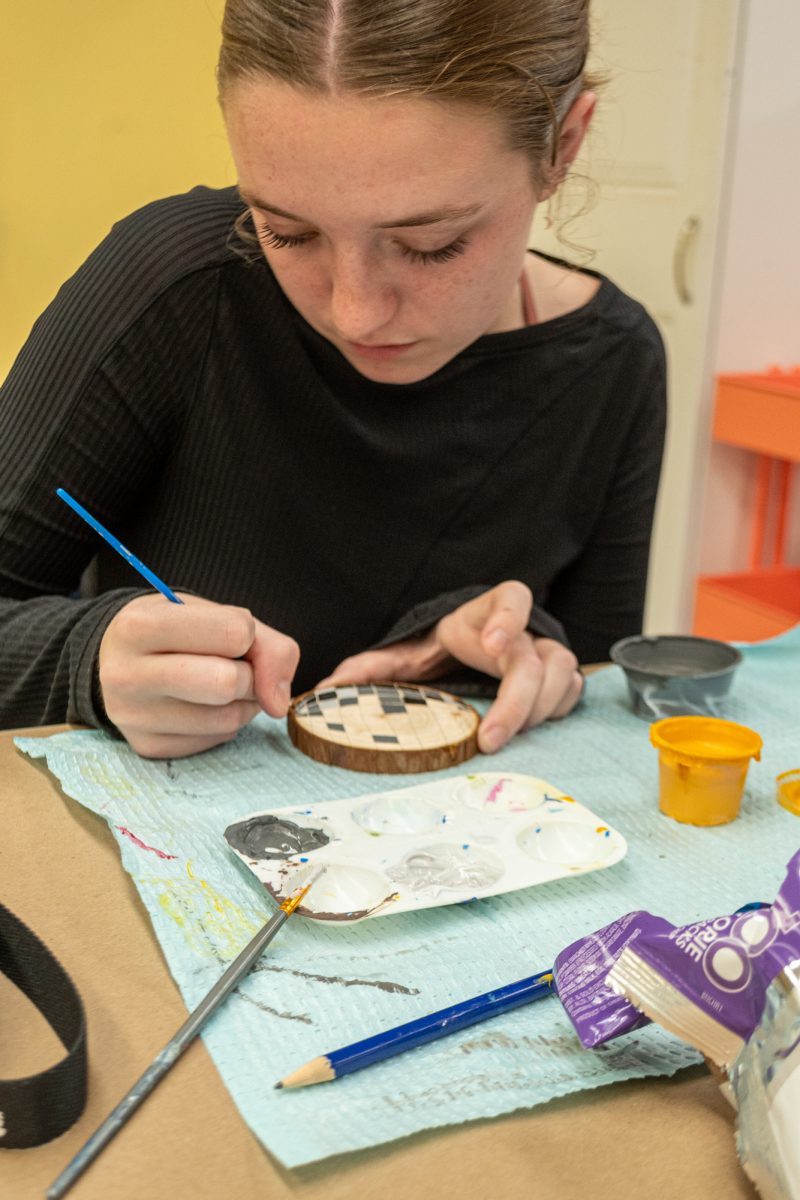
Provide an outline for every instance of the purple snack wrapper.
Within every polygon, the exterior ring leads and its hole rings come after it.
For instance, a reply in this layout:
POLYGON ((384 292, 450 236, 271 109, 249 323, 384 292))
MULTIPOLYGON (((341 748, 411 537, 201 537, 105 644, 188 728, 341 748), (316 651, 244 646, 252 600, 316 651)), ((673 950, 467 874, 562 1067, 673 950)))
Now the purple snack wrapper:
POLYGON ((654 1019, 695 1045, 699 1044, 673 1015, 675 996, 696 1008, 725 1032, 721 1043, 714 1038, 697 1046, 716 1061, 728 1058, 754 1030, 763 1013, 767 986, 782 969, 800 957, 800 850, 788 863, 787 874, 774 903, 678 927, 643 910, 631 912, 588 936, 573 942, 557 955, 553 969, 557 993, 583 1045, 590 1049, 649 1023, 654 1019))
POLYGON ((557 993, 584 1047, 593 1048, 625 1033, 650 1023, 650 1019, 625 998, 612 990, 605 982, 607 975, 624 949, 643 935, 659 933, 663 936, 675 928, 671 924, 642 910, 628 913, 593 934, 576 940, 557 955, 553 969, 557 993))
POLYGON ((767 987, 784 968, 800 958, 800 850, 789 861, 786 876, 774 904, 757 910, 740 912, 682 926, 648 930, 624 948, 608 975, 609 985, 664 1026, 671 1029, 722 1066, 726 1066, 758 1024, 763 1013, 767 987))

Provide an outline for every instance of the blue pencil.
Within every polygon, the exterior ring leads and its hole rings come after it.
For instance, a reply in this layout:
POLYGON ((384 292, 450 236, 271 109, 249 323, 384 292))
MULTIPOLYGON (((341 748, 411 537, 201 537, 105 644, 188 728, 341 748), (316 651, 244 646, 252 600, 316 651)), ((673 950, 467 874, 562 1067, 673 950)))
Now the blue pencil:
POLYGON ((178 604, 184 603, 155 573, 146 566, 134 555, 78 502, 67 492, 62 488, 56 488, 56 494, 66 503, 143 577, 171 602, 178 604))
POLYGON ((274 1086, 289 1089, 332 1080, 434 1040, 548 995, 553 991, 553 972, 545 971, 399 1026, 312 1060, 296 1070, 274 1086))

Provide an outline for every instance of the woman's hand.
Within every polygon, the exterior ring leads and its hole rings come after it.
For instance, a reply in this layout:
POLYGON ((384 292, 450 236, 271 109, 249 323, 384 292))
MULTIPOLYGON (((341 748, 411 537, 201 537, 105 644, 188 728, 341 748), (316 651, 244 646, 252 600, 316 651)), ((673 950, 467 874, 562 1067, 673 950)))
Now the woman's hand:
POLYGON ((339 664, 323 684, 370 682, 380 680, 425 680, 438 678, 460 663, 500 679, 497 696, 479 728, 479 748, 485 753, 495 752, 517 732, 546 720, 563 717, 576 705, 584 686, 575 655, 558 641, 534 637, 527 629, 534 600, 530 589, 521 582, 507 581, 471 600, 440 620, 426 635, 350 657, 339 664))
POLYGON ((275 718, 286 714, 299 655, 297 642, 256 620, 248 610, 183 595, 184 605, 176 605, 155 594, 134 598, 115 615, 102 638, 99 654, 99 676, 104 705, 109 718, 137 753, 150 758, 183 757, 231 740, 262 708, 275 718))

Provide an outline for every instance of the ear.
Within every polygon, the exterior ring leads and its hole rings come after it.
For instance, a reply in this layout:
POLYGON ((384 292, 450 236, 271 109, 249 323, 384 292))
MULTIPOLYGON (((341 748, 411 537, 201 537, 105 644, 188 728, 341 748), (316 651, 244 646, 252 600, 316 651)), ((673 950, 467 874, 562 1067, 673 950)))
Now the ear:
POLYGON ((569 171, 579 151, 595 109, 596 99, 594 92, 584 91, 576 98, 560 125, 554 165, 547 170, 545 186, 539 197, 540 201, 553 195, 569 171))

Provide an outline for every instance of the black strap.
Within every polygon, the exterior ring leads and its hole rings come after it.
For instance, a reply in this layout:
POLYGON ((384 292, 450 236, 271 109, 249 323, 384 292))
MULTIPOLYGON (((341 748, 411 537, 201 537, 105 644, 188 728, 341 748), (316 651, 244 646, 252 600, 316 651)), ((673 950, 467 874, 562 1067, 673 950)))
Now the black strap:
POLYGON ((70 978, 50 951, 26 925, 0 903, 0 969, 36 1006, 55 1031, 67 1051, 67 1056, 44 1072, 24 1078, 0 1081, 0 1148, 27 1148, 51 1140, 69 1128, 82 1113, 86 1101, 87 1067, 85 1014, 80 997, 70 978))

